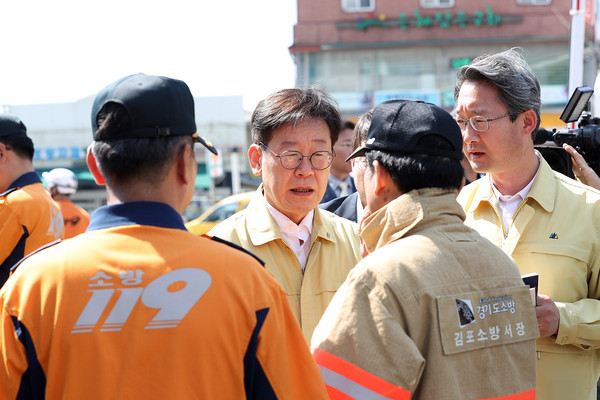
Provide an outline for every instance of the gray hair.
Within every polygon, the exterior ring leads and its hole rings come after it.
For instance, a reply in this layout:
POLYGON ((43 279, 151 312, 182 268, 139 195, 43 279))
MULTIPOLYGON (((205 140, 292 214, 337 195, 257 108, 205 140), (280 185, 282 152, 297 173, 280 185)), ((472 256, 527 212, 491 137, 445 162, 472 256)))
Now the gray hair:
POLYGON ((533 138, 540 125, 541 95, 540 85, 531 68, 526 62, 522 54, 522 48, 513 48, 496 54, 489 54, 478 57, 470 64, 460 67, 457 71, 457 78, 454 91, 454 98, 456 103, 461 87, 465 81, 488 82, 496 86, 499 90, 500 99, 507 109, 511 121, 515 121, 520 114, 529 109, 533 110, 537 117, 537 124, 532 133, 533 138))

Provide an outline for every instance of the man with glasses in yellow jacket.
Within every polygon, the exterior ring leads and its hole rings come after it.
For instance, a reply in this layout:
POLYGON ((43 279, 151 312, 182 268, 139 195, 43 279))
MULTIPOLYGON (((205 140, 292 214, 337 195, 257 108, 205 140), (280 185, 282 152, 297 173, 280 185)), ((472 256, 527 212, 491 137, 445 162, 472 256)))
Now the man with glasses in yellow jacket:
POLYGON ((458 199, 466 213, 465 223, 496 244, 515 260, 522 274, 539 273, 539 293, 536 310, 540 335, 537 341, 537 398, 546 400, 561 399, 596 400, 596 383, 600 374, 600 252, 600 192, 555 172, 534 148, 533 138, 540 124, 540 84, 518 51, 512 49, 501 53, 483 56, 458 70, 455 91, 457 120, 462 130, 463 150, 473 169, 487 175, 462 189, 458 199))
POLYGON ((286 89, 273 93, 259 103, 251 118, 252 144, 247 152, 253 173, 262 176, 263 182, 248 207, 215 227, 208 233, 235 243, 258 256, 282 286, 309 344, 313 331, 334 294, 360 258, 360 247, 356 224, 317 207, 327 188, 329 170, 334 156, 333 145, 336 141, 341 127, 341 117, 330 96, 318 88, 286 89))

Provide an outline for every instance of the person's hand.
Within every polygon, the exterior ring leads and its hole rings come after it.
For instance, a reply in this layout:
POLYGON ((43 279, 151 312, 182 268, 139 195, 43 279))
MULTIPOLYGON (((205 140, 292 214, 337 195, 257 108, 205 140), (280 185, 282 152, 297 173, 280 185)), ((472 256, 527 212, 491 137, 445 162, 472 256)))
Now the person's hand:
POLYGON ((367 247, 362 237, 363 223, 366 218, 371 215, 370 210, 369 212, 368 206, 365 206, 363 210, 363 215, 361 220, 359 224, 359 230, 360 246, 361 254, 363 258, 367 256, 369 253, 367 249, 367 247))
POLYGON ((558 309, 554 301, 548 296, 542 294, 538 294, 537 299, 537 305, 535 309, 540 335, 540 337, 548 337, 557 334, 559 325, 560 317, 558 309))
POLYGON ((590 166, 587 163, 581 154, 576 151, 573 147, 565 143, 563 147, 571 157, 572 163, 572 168, 575 178, 579 181, 584 184, 592 187, 596 189, 600 190, 600 178, 590 166))

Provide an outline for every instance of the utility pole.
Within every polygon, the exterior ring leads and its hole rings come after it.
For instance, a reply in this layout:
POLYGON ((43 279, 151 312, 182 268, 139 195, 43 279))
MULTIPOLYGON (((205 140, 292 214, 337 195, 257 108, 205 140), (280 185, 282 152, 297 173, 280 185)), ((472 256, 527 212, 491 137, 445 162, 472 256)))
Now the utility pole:
POLYGON ((593 8, 592 13, 592 20, 594 24, 594 37, 593 52, 594 56, 596 77, 594 87, 594 92, 592 100, 592 116, 600 115, 600 45, 600 23, 599 0, 592 0, 591 4, 593 8))
POLYGON ((239 147, 233 147, 230 157, 231 167, 232 194, 240 193, 241 189, 240 168, 239 163, 240 163, 239 159, 240 149, 239 147))
MULTIPOLYGON (((585 0, 572 0, 572 6, 570 12, 571 18, 570 41, 569 83, 568 97, 570 97, 576 88, 583 85, 584 44, 585 36, 585 0)), ((570 128, 574 128, 576 123, 574 122, 570 128)))

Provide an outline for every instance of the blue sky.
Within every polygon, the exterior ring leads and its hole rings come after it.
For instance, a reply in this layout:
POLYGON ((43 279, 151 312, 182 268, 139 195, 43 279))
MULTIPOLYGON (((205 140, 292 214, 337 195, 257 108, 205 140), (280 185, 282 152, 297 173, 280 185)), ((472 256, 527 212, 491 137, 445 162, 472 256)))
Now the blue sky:
POLYGON ((0 105, 10 105, 70 102, 92 95, 111 82, 129 74, 140 72, 167 76, 184 80, 195 96, 219 96, 242 95, 245 110, 252 111, 257 102, 273 91, 294 85, 295 67, 288 50, 293 41, 293 25, 297 22, 296 0, 216 0, 169 0, 165 1, 115 0, 91 1, 79 0, 8 0, 3 2, 0 18, 0 105))

